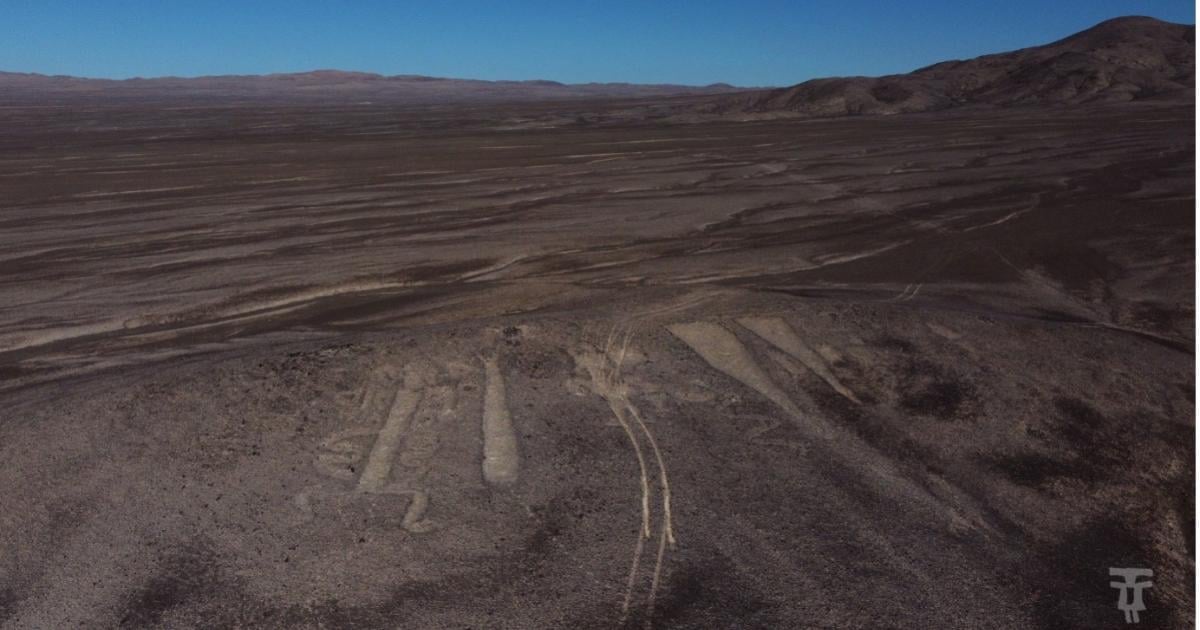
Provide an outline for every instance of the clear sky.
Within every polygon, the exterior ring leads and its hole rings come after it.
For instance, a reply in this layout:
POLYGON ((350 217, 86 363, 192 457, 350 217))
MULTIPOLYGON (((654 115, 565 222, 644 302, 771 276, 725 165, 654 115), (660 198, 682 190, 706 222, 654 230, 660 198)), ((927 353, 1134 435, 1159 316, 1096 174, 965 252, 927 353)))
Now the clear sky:
POLYGON ((810 0, 326 0, 0 0, 0 70, 99 77, 269 73, 327 68, 482 79, 549 79, 567 82, 616 81, 703 84, 721 81, 748 86, 786 85, 821 76, 905 72, 930 63, 1050 42, 1111 17, 1134 14, 1194 24, 1193 0, 810 0))

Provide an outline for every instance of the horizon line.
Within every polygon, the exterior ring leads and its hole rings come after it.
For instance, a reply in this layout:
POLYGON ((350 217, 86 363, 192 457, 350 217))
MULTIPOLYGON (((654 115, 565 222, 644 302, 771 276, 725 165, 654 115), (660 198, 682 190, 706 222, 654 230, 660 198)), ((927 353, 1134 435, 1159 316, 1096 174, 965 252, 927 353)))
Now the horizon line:
POLYGON ((596 81, 568 82, 551 79, 536 78, 524 79, 489 79, 404 73, 392 74, 361 70, 348 70, 324 67, 306 70, 251 73, 196 74, 192 75, 174 74, 148 76, 138 75, 120 77, 104 76, 95 76, 0 69, 0 74, 20 75, 50 78, 64 78, 97 81, 111 81, 115 82, 165 80, 169 79, 190 80, 224 78, 263 78, 270 77, 327 74, 355 75, 383 79, 420 79, 438 81, 461 81, 491 83, 539 83, 563 86, 612 85, 661 86, 702 88, 718 86, 723 86, 740 89, 759 89, 781 87, 777 85, 767 85, 747 86, 721 81, 706 83, 644 82, 628 81, 596 81))

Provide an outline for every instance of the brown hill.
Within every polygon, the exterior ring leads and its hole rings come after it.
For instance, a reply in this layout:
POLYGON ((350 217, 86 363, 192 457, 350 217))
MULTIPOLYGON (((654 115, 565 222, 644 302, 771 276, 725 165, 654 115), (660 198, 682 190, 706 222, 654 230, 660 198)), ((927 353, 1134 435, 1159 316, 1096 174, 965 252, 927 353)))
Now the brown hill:
POLYGON ((749 93, 708 103, 703 108, 712 113, 793 113, 815 116, 904 113, 943 109, 967 104, 1004 105, 1041 103, 1068 104, 1101 101, 1125 101, 1150 98, 1194 98, 1195 27, 1144 17, 1124 17, 1105 21, 1089 29, 1050 44, 960 61, 947 61, 901 75, 815 79, 787 88, 749 93))

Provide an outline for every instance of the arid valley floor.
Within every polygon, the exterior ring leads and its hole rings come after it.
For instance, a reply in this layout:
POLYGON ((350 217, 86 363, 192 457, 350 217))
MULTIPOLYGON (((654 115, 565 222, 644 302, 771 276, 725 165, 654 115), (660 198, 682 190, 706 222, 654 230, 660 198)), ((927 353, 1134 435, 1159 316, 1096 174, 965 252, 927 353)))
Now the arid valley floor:
POLYGON ((626 116, 630 109, 563 102, 538 106, 6 107, 0 120, 0 623, 3 628, 617 628, 1124 628, 1109 567, 1153 568, 1141 627, 1188 627, 1193 614, 1194 106, 1168 103, 952 111, 894 116, 658 124, 626 116))

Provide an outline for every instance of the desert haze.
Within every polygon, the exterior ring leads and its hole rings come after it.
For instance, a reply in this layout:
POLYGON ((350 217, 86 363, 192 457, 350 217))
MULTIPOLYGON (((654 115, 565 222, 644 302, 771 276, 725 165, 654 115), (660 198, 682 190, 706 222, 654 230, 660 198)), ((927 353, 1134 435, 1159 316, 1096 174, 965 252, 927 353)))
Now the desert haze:
POLYGON ((1189 628, 1194 614, 1194 27, 1125 17, 1042 47, 943 63, 894 77, 822 79, 780 89, 468 81, 346 73, 110 81, 0 73, 0 474, 0 625, 4 628, 645 628, 1125 628, 1109 567, 1154 567, 1142 627, 1189 628))

